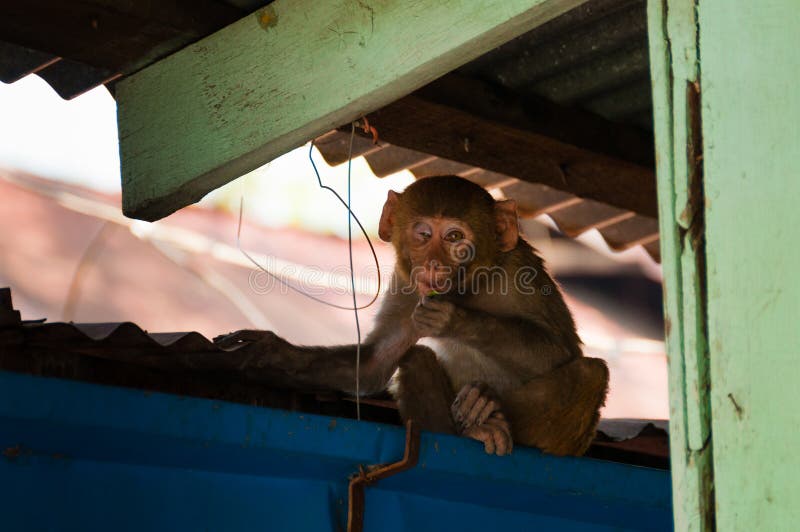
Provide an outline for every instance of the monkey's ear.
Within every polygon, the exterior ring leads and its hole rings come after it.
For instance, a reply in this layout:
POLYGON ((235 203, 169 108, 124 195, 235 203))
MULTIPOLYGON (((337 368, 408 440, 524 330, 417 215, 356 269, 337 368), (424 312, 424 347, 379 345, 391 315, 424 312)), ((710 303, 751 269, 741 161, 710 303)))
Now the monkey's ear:
POLYGON ((395 208, 399 200, 400 196, 397 192, 390 190, 386 201, 383 208, 379 223, 379 235, 382 240, 387 242, 391 242, 393 229, 395 221, 395 208))
POLYGON ((517 244, 519 236, 518 225, 518 218, 515 200, 503 200, 495 202, 495 219, 497 239, 500 251, 506 252, 515 248, 517 244))

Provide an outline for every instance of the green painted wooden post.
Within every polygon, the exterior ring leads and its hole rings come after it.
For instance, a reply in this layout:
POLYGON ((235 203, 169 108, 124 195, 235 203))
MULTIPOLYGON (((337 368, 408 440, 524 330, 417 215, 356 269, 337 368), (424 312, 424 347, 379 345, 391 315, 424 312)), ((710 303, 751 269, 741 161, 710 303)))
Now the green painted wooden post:
POLYGON ((713 495, 708 387, 709 379, 706 334, 702 224, 702 173, 698 171, 697 157, 701 156, 698 87, 699 75, 695 5, 692 0, 650 0, 648 6, 648 24, 655 128, 660 231, 664 277, 665 312, 670 394, 670 436, 675 526, 676 530, 713 530, 713 495))
POLYGON ((383 106, 489 50, 579 4, 581 0, 325 0, 277 0, 269 6, 119 82, 116 90, 122 171, 123 211, 130 216, 153 221, 200 199, 204 194, 325 132, 383 106))
POLYGON ((672 462, 676 530, 795 530, 800 519, 800 435, 800 409, 796 405, 800 368, 800 282, 794 276, 800 269, 800 252, 795 244, 800 218, 800 100, 797 96, 800 73, 800 5, 794 0, 650 0, 648 8, 656 128, 657 168, 669 351, 672 462))
POLYGON ((703 131, 705 142, 705 165, 708 304, 712 422, 717 525, 719 530, 797 530, 800 525, 800 294, 800 249, 797 236, 800 224, 800 2, 796 0, 700 0, 698 12, 702 71, 703 131))

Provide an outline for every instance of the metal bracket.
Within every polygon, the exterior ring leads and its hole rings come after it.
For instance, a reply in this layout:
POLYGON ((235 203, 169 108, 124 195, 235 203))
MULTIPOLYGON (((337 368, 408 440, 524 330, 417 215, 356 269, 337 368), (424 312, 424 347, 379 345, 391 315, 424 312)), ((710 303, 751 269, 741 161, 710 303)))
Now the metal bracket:
POLYGON ((404 456, 400 461, 384 465, 360 466, 358 472, 351 476, 349 487, 348 519, 347 532, 362 532, 365 507, 365 487, 385 478, 412 468, 418 463, 420 444, 420 430, 411 419, 406 422, 406 435, 404 456))

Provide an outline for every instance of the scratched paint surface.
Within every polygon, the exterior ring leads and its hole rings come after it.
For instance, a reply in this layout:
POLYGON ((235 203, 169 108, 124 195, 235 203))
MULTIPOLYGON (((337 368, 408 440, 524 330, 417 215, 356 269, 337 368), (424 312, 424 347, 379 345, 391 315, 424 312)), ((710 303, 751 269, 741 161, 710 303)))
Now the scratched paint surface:
POLYGON ((696 43, 696 28, 694 2, 685 0, 650 0, 648 4, 648 25, 653 96, 662 263, 664 272, 664 291, 666 334, 668 358, 670 407, 670 439, 675 530, 711 530, 713 513, 711 482, 710 410, 708 396, 708 361, 702 286, 703 268, 700 259, 704 251, 693 241, 691 227, 700 220, 692 211, 699 208, 691 193, 693 180, 700 178, 693 162, 697 156, 688 149, 693 131, 700 127, 692 117, 697 111, 695 88, 699 71, 696 43))
POLYGON ((699 2, 700 53, 702 68, 708 267, 708 304, 712 422, 717 529, 722 530, 796 530, 800 519, 800 408, 797 401, 800 378, 800 249, 797 244, 800 219, 800 101, 797 90, 800 75, 800 11, 796 0, 706 0, 699 2))
POLYGON ((197 200, 213 189, 269 161, 320 134, 389 103, 491 49, 581 3, 581 0, 443 0, 397 1, 337 0, 276 0, 267 11, 257 12, 118 83, 117 91, 124 211, 138 218, 156 219, 197 200))

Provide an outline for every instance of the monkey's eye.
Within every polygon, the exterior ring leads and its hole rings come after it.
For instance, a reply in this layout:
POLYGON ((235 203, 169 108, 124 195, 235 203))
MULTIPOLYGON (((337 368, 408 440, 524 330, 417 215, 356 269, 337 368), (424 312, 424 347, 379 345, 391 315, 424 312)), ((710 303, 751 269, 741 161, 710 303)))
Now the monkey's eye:
POLYGON ((445 235, 444 240, 451 242, 458 242, 464 239, 465 237, 463 232, 459 230, 452 230, 445 235))
POLYGON ((421 240, 429 240, 432 236, 432 229, 428 224, 420 222, 414 226, 414 233, 415 237, 421 240))

